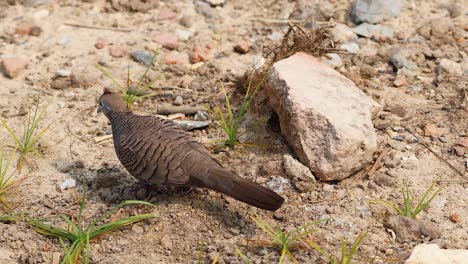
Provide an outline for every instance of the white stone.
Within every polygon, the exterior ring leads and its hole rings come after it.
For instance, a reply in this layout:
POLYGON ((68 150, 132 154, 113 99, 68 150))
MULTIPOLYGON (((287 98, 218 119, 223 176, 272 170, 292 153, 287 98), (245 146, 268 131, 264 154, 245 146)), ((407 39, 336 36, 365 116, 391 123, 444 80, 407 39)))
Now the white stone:
POLYGON ((347 42, 352 41, 357 39, 357 35, 355 34, 351 28, 344 24, 338 23, 332 28, 331 29, 331 33, 332 39, 336 42, 344 43, 347 42))
POLYGON ((279 116, 281 131, 303 164, 310 168, 314 175, 323 180, 341 180, 351 175, 372 161, 373 154, 377 149, 376 135, 371 119, 380 109, 380 105, 369 98, 350 80, 321 62, 316 58, 304 53, 298 53, 288 58, 275 63, 268 77, 267 93, 269 98, 269 104, 279 116))
POLYGON ((60 189, 63 190, 64 190, 76 187, 76 180, 74 179, 67 179, 60 184, 60 189))
POLYGON ((315 178, 310 169, 288 154, 284 154, 286 155, 283 155, 283 165, 286 175, 291 179, 299 179, 303 181, 315 181, 315 178))
POLYGON ((451 75, 457 76, 461 76, 463 74, 463 70, 461 65, 453 61, 444 58, 442 59, 441 60, 439 66, 439 71, 442 72, 446 72, 451 75))
POLYGON ((378 23, 386 19, 392 18, 400 15, 402 4, 402 0, 355 0, 352 11, 352 15, 355 21, 359 23, 360 22, 378 23))
POLYGON ((71 71, 69 70, 63 69, 59 69, 56 71, 56 75, 60 77, 67 77, 71 75, 71 71))
POLYGON ((437 244, 420 244, 414 248, 412 253, 410 257, 405 261, 405 264, 462 264, 467 263, 468 257, 468 250, 458 249, 440 249, 437 244))
POLYGON ((352 54, 357 54, 360 48, 358 44, 354 42, 349 42, 340 45, 340 48, 352 54))
POLYGON ((387 38, 392 39, 394 33, 392 28, 380 25, 374 25, 366 23, 363 23, 353 29, 354 32, 358 35, 363 36, 367 38, 372 38, 372 37, 376 38, 380 38, 384 37, 387 38))
POLYGON ((189 40, 192 36, 194 34, 193 31, 185 29, 176 29, 175 32, 176 35, 180 40, 185 41, 189 40))
POLYGON ((326 55, 321 58, 321 61, 325 63, 331 67, 335 68, 339 68, 343 66, 343 62, 341 58, 338 54, 334 53, 327 53, 326 55))

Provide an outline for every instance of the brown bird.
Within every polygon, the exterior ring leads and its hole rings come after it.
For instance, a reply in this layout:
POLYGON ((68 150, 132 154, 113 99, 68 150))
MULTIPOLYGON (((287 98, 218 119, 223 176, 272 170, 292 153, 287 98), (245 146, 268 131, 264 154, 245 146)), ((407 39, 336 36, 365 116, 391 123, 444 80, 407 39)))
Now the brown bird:
POLYGON ((178 127, 171 121, 152 116, 139 116, 128 110, 120 95, 105 89, 99 100, 98 112, 103 112, 111 123, 115 150, 118 158, 129 173, 139 180, 154 185, 190 186, 207 188, 225 194, 250 205, 266 210, 275 211, 283 204, 284 199, 276 193, 258 184, 243 178, 231 171, 226 169, 210 155, 209 151, 196 141, 187 133, 178 127))

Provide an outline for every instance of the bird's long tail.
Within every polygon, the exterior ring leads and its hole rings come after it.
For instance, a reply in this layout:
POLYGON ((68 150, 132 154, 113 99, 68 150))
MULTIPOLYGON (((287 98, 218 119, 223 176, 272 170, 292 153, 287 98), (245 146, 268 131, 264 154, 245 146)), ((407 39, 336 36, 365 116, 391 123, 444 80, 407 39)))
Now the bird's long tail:
POLYGON ((209 168, 206 175, 200 176, 192 176, 193 185, 200 187, 205 187, 222 193, 232 197, 240 201, 264 210, 275 211, 283 204, 284 198, 279 195, 275 192, 258 184, 241 177, 223 167, 217 166, 214 168, 209 168))

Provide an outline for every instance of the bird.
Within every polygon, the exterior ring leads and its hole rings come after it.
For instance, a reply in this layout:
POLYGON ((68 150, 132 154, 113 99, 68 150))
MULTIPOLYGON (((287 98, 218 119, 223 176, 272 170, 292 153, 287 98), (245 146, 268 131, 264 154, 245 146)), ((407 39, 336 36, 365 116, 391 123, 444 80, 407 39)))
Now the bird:
POLYGON ((202 144, 198 143, 191 135, 177 126, 173 121, 160 118, 156 116, 140 115, 135 114, 129 110, 119 94, 105 88, 99 99, 98 113, 102 112, 109 119, 112 129, 113 141, 116 154, 119 160, 129 173, 137 179, 149 185, 158 186, 162 185, 207 188, 227 195, 237 200, 258 208, 274 212, 282 206, 285 199, 275 192, 261 185, 239 176, 234 172, 223 167, 202 144))

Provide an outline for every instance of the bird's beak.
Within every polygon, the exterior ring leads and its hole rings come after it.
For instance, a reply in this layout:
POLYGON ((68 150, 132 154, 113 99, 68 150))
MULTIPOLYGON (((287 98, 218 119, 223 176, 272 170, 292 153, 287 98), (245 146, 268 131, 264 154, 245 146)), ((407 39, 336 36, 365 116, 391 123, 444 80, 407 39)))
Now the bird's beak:
POLYGON ((98 107, 97 112, 97 113, 101 113, 102 112, 101 107, 98 107))

